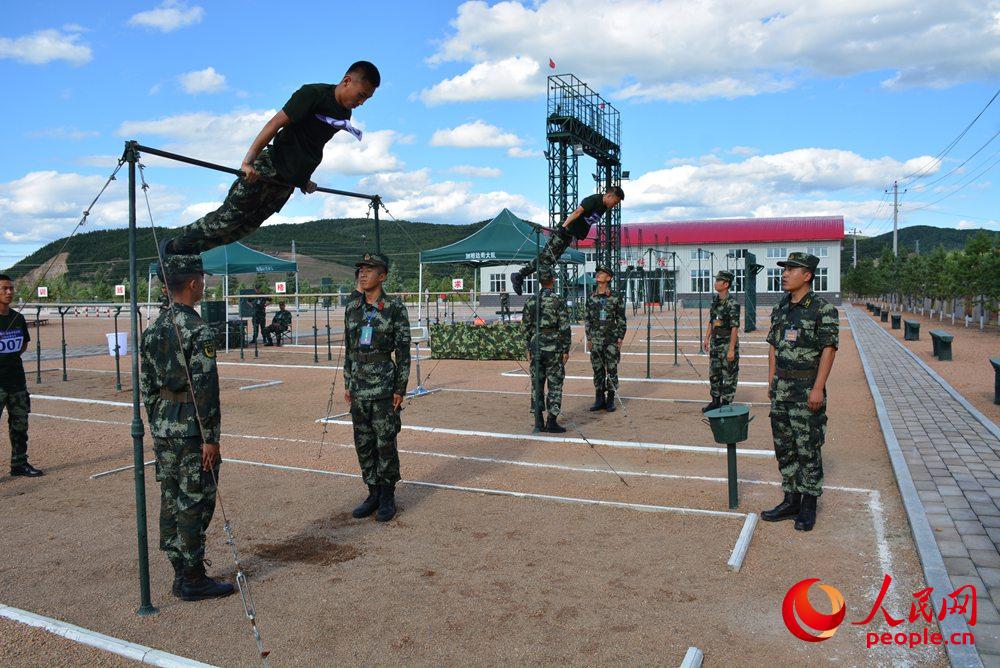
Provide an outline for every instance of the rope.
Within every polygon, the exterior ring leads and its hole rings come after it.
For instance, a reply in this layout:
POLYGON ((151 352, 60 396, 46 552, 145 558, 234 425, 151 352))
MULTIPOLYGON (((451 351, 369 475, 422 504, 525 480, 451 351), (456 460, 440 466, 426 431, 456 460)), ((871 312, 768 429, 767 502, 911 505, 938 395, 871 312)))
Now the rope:
MULTIPOLYGON (((232 523, 228 516, 224 503, 222 489, 213 466, 210 470, 216 489, 216 493, 220 510, 223 518, 223 527, 236 569, 236 581, 241 597, 245 614, 250 623, 252 635, 256 643, 261 661, 265 668, 269 666, 268 656, 270 652, 266 650, 258 627, 254 602, 250 586, 242 567, 236 544, 232 523)), ((176 321, 173 295, 166 289, 171 324, 181 352, 180 356, 188 383, 195 400, 193 404, 197 420, 203 434, 205 431, 204 421, 201 416, 187 356, 183 354, 183 339, 176 321)), ((139 156, 136 151, 135 157, 138 168, 151 229, 160 269, 166 280, 167 268, 157 238, 156 228, 153 218, 148 193, 149 186, 144 177, 144 165, 137 160, 139 156)))

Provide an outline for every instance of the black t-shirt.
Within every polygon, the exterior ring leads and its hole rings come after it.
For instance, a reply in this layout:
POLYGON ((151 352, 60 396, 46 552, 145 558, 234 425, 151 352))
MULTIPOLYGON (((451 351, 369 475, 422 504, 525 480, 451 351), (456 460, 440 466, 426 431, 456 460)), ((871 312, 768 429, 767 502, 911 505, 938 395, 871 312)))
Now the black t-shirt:
POLYGON ((608 208, 603 204, 603 194, 595 194, 585 198, 580 202, 583 212, 580 217, 570 223, 567 229, 574 237, 581 240, 586 238, 592 225, 597 223, 603 215, 607 212, 608 208))
POLYGON ((317 114, 339 120, 349 120, 352 112, 338 103, 334 96, 335 85, 329 84, 307 84, 298 89, 284 105, 283 110, 292 122, 280 130, 274 139, 271 153, 274 166, 281 178, 293 186, 303 186, 308 182, 313 172, 322 161, 324 146, 338 130, 319 118, 317 114))
POLYGON ((6 390, 15 391, 25 390, 27 386, 21 357, 22 351, 30 339, 29 331, 24 317, 18 312, 12 309, 5 315, 0 315, 0 387, 6 390))

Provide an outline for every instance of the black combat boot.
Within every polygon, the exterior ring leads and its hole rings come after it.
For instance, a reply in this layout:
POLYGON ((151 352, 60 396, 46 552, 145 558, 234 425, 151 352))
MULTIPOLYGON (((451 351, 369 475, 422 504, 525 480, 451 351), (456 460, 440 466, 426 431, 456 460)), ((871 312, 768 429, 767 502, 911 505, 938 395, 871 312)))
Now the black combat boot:
POLYGON ((234 593, 235 587, 230 583, 217 581, 207 576, 205 571, 204 564, 198 564, 197 566, 185 568, 180 588, 180 598, 184 601, 195 601, 229 596, 234 593))
POLYGON ((394 485, 381 486, 381 492, 378 510, 376 516, 376 521, 381 522, 386 522, 392 519, 396 513, 396 507, 394 499, 394 485))
POLYGON ((595 403, 587 410, 594 412, 605 408, 607 404, 604 392, 600 390, 595 390, 595 403))
POLYGON ((511 275, 511 284, 514 291, 516 295, 522 295, 523 291, 524 277, 520 272, 516 272, 511 275))
POLYGON ((802 531, 812 531, 816 521, 817 497, 807 494, 802 494, 800 509, 796 518, 794 529, 802 531))
POLYGON ((43 476, 44 472, 35 468, 27 462, 26 464, 10 467, 10 475, 13 476, 38 477, 43 476))
POLYGON ((799 493, 785 492, 783 501, 772 509, 763 511, 760 516, 764 521, 774 522, 792 518, 798 515, 803 495, 799 493))
POLYGON ((720 398, 713 396, 711 402, 702 408, 701 412, 705 413, 711 410, 718 408, 722 405, 720 398))
POLYGON ((184 570, 182 562, 176 562, 170 561, 174 571, 174 577, 171 592, 172 596, 179 598, 181 597, 181 585, 183 581, 183 576, 184 570))
POLYGON ((558 424, 556 420, 556 416, 550 413, 549 412, 547 421, 545 425, 544 431, 548 433, 564 433, 567 431, 566 428, 558 424))
POLYGON ((372 514, 379 507, 380 493, 380 488, 376 485, 368 485, 369 495, 363 502, 352 511, 353 518, 363 518, 372 514))
POLYGON ((610 413, 611 412, 615 412, 616 408, 616 395, 614 390, 609 390, 607 396, 606 411, 610 413))

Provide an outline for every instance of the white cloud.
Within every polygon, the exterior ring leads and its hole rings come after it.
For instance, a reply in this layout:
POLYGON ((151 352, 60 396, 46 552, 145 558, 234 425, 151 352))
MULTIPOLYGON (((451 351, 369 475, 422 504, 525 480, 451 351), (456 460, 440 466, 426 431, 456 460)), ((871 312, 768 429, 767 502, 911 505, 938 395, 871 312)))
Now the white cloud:
POLYGON ((0 37, 0 59, 10 59, 29 64, 45 64, 53 61, 60 60, 79 66, 92 60, 92 52, 89 46, 80 43, 80 31, 47 29, 17 38, 0 37))
POLYGON ((963 219, 956 224, 956 228, 961 230, 970 229, 983 229, 995 231, 1000 231, 1000 221, 992 220, 985 220, 981 221, 967 220, 963 219))
MULTIPOLYGON (((23 177, 0 185, 0 219, 4 220, 3 239, 8 242, 47 242, 69 234, 81 218, 82 212, 105 183, 106 176, 93 176, 53 171, 30 172, 23 177)), ((103 228, 121 227, 127 224, 128 206, 125 179, 119 179, 110 184, 80 230, 85 231, 103 228)), ((149 193, 157 223, 162 224, 161 215, 166 218, 181 208, 181 198, 167 189, 154 187, 149 193)))
POLYGON ((514 133, 507 132, 498 127, 488 124, 480 119, 470 123, 466 123, 450 129, 435 130, 430 142, 431 146, 448 146, 462 148, 497 147, 513 147, 523 145, 523 140, 514 133))
POLYGON ((61 140, 78 141, 85 139, 99 137, 100 133, 96 131, 84 131, 74 127, 55 127, 42 130, 34 131, 27 134, 31 138, 41 138, 61 140))
POLYGON ((204 15, 204 9, 199 6, 188 7, 186 3, 175 0, 166 0, 153 9, 134 14, 129 20, 127 24, 158 30, 165 33, 200 22, 204 15))
MULTIPOLYGON (((378 193, 384 198, 386 206, 395 218, 425 222, 460 224, 473 222, 493 217, 505 207, 522 217, 539 221, 545 220, 547 215, 545 210, 524 196, 499 190, 482 193, 473 192, 471 183, 454 181, 432 182, 427 168, 415 171, 376 174, 359 180, 358 188, 366 192, 378 193)), ((364 217, 367 203, 339 198, 330 198, 324 204, 323 215, 329 217, 364 217)))
POLYGON ((863 198, 870 193, 879 190, 896 175, 910 172, 928 162, 927 155, 900 161, 888 157, 866 158, 850 151, 833 149, 803 148, 776 154, 751 156, 737 162, 724 162, 713 156, 708 160, 696 160, 645 173, 624 184, 626 195, 622 216, 634 220, 648 220, 651 216, 671 219, 756 216, 843 214, 855 222, 872 217, 879 202, 863 198))
POLYGON ((450 31, 430 60, 432 64, 451 61, 472 63, 469 71, 423 91, 432 102, 523 97, 524 90, 509 83, 499 87, 478 73, 515 58, 547 64, 549 56, 558 62, 560 71, 575 72, 594 87, 621 86, 622 95, 636 99, 698 100, 713 97, 729 98, 783 90, 808 77, 843 77, 869 72, 890 72, 885 87, 927 86, 939 87, 992 77, 1000 68, 998 2, 954 2, 950 0, 845 2, 832 0, 788 4, 773 0, 733 3, 692 0, 541 0, 530 2, 512 0, 493 4, 475 0, 459 6, 450 31))
MULTIPOLYGON (((273 110, 243 110, 225 114, 201 112, 164 117, 159 119, 123 122, 116 133, 121 137, 138 139, 158 148, 225 165, 235 166, 239 165, 252 141, 263 126, 277 112, 273 110)), ((359 143, 347 132, 340 132, 326 145, 323 161, 316 174, 364 174, 403 168, 403 163, 391 150, 394 144, 410 141, 409 137, 392 130, 365 131, 363 141, 359 143)), ((156 159, 150 157, 147 162, 154 165, 156 159)))
POLYGON ((189 94, 214 93, 225 91, 227 87, 225 76, 218 72, 212 67, 208 67, 202 70, 192 71, 179 75, 178 79, 184 91, 189 94))
POLYGON ((440 82, 430 88, 422 90, 419 96, 426 104, 433 105, 450 102, 462 102, 476 100, 507 99, 526 98, 544 93, 546 89, 545 76, 540 73, 539 63, 531 58, 514 56, 503 60, 478 63, 465 73, 440 82))
POLYGON ((508 157, 517 158, 533 158, 542 156, 542 152, 539 150, 531 149, 527 149, 515 146, 508 149, 507 152, 508 157))
POLYGON ((467 165, 459 165, 450 168, 448 171, 458 174, 478 178, 497 178, 501 176, 502 172, 499 168, 489 167, 483 167, 467 165))

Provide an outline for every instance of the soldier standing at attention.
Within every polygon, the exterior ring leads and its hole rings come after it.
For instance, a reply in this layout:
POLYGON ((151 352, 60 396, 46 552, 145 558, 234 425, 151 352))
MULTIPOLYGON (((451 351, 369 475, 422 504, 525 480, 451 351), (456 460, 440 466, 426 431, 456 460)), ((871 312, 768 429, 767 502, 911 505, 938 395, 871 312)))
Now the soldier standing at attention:
POLYGON ((553 433, 565 433, 566 429, 557 423, 557 417, 560 413, 565 367, 571 346, 570 314, 563 300, 553 289, 555 275, 553 268, 546 265, 539 268, 540 294, 531 296, 523 307, 522 318, 532 379, 532 397, 531 410, 536 415, 534 430, 553 433), (543 423, 540 418, 541 412, 546 406, 548 411, 548 420, 543 423), (536 341, 536 328, 540 328, 540 339, 536 341), (536 308, 536 300, 541 300, 536 308), (548 389, 545 397, 546 383, 548 389))
POLYGON ((214 513, 221 458, 220 449, 221 417, 215 334, 194 309, 204 294, 204 272, 200 255, 173 255, 163 260, 165 281, 173 306, 163 310, 142 335, 140 384, 152 434, 156 465, 156 478, 161 487, 160 532, 160 549, 166 553, 175 571, 172 593, 186 602, 227 596, 235 592, 232 584, 217 581, 207 576, 205 569, 205 535, 214 513))
POLYGON ((610 412, 616 411, 615 399, 618 382, 618 366, 623 340, 626 330, 626 317, 625 304, 622 295, 613 293, 609 287, 614 273, 605 266, 598 266, 595 272, 596 290, 586 299, 585 330, 590 352, 595 389, 595 402, 588 410, 597 411, 603 408, 610 412))
POLYGON ((389 259, 381 253, 366 253, 356 265, 359 269, 358 286, 363 295, 347 305, 345 313, 345 339, 346 352, 343 370, 346 402, 350 404, 355 446, 363 479, 368 487, 369 495, 352 513, 355 518, 367 517, 377 510, 376 521, 383 522, 391 520, 396 512, 394 493, 395 484, 400 480, 400 469, 396 438, 401 428, 400 413, 408 382, 410 366, 410 324, 406 307, 401 299, 386 295, 382 288, 388 272, 389 259))
POLYGON ((13 303, 14 283, 9 275, 0 274, 0 418, 5 408, 8 413, 8 431, 11 444, 11 460, 10 475, 16 476, 39 477, 44 473, 30 465, 27 459, 30 400, 21 356, 28 346, 31 337, 23 314, 9 307, 13 303))
POLYGON ((739 306, 735 297, 729 295, 734 276, 732 272, 720 269, 715 278, 715 289, 717 293, 711 304, 708 325, 705 337, 705 347, 710 359, 710 374, 711 402, 701 409, 706 412, 732 403, 736 390, 739 371, 739 351, 738 340, 739 318, 739 306))
POLYGON ((502 291, 499 296, 500 314, 501 322, 509 322, 511 315, 509 293, 502 291))
POLYGON ((825 438, 827 420, 826 383, 832 368, 839 343, 838 310, 812 291, 812 281, 820 259, 810 254, 793 251, 782 263, 782 288, 787 293, 773 309, 768 337, 771 411, 770 415, 775 453, 782 479, 784 499, 776 508, 762 512, 761 517, 768 522, 795 518, 795 530, 810 531, 816 522, 817 498, 822 494, 823 475, 821 451, 825 438))
MULTIPOLYGON (((252 338, 250 343, 256 343, 259 331, 263 335, 266 325, 266 306, 270 299, 262 296, 251 298, 249 300, 252 307, 252 338)), ((255 286, 254 290, 256 294, 261 296, 261 291, 259 286, 255 286)))
POLYGON ((583 199, 580 204, 552 234, 542 250, 539 264, 533 258, 525 267, 511 275, 511 281, 515 294, 522 295, 524 280, 542 266, 547 266, 554 272, 559 258, 574 239, 582 240, 586 238, 592 225, 597 223, 605 213, 619 204, 624 198, 624 192, 620 186, 609 186, 603 194, 594 194, 583 199))

